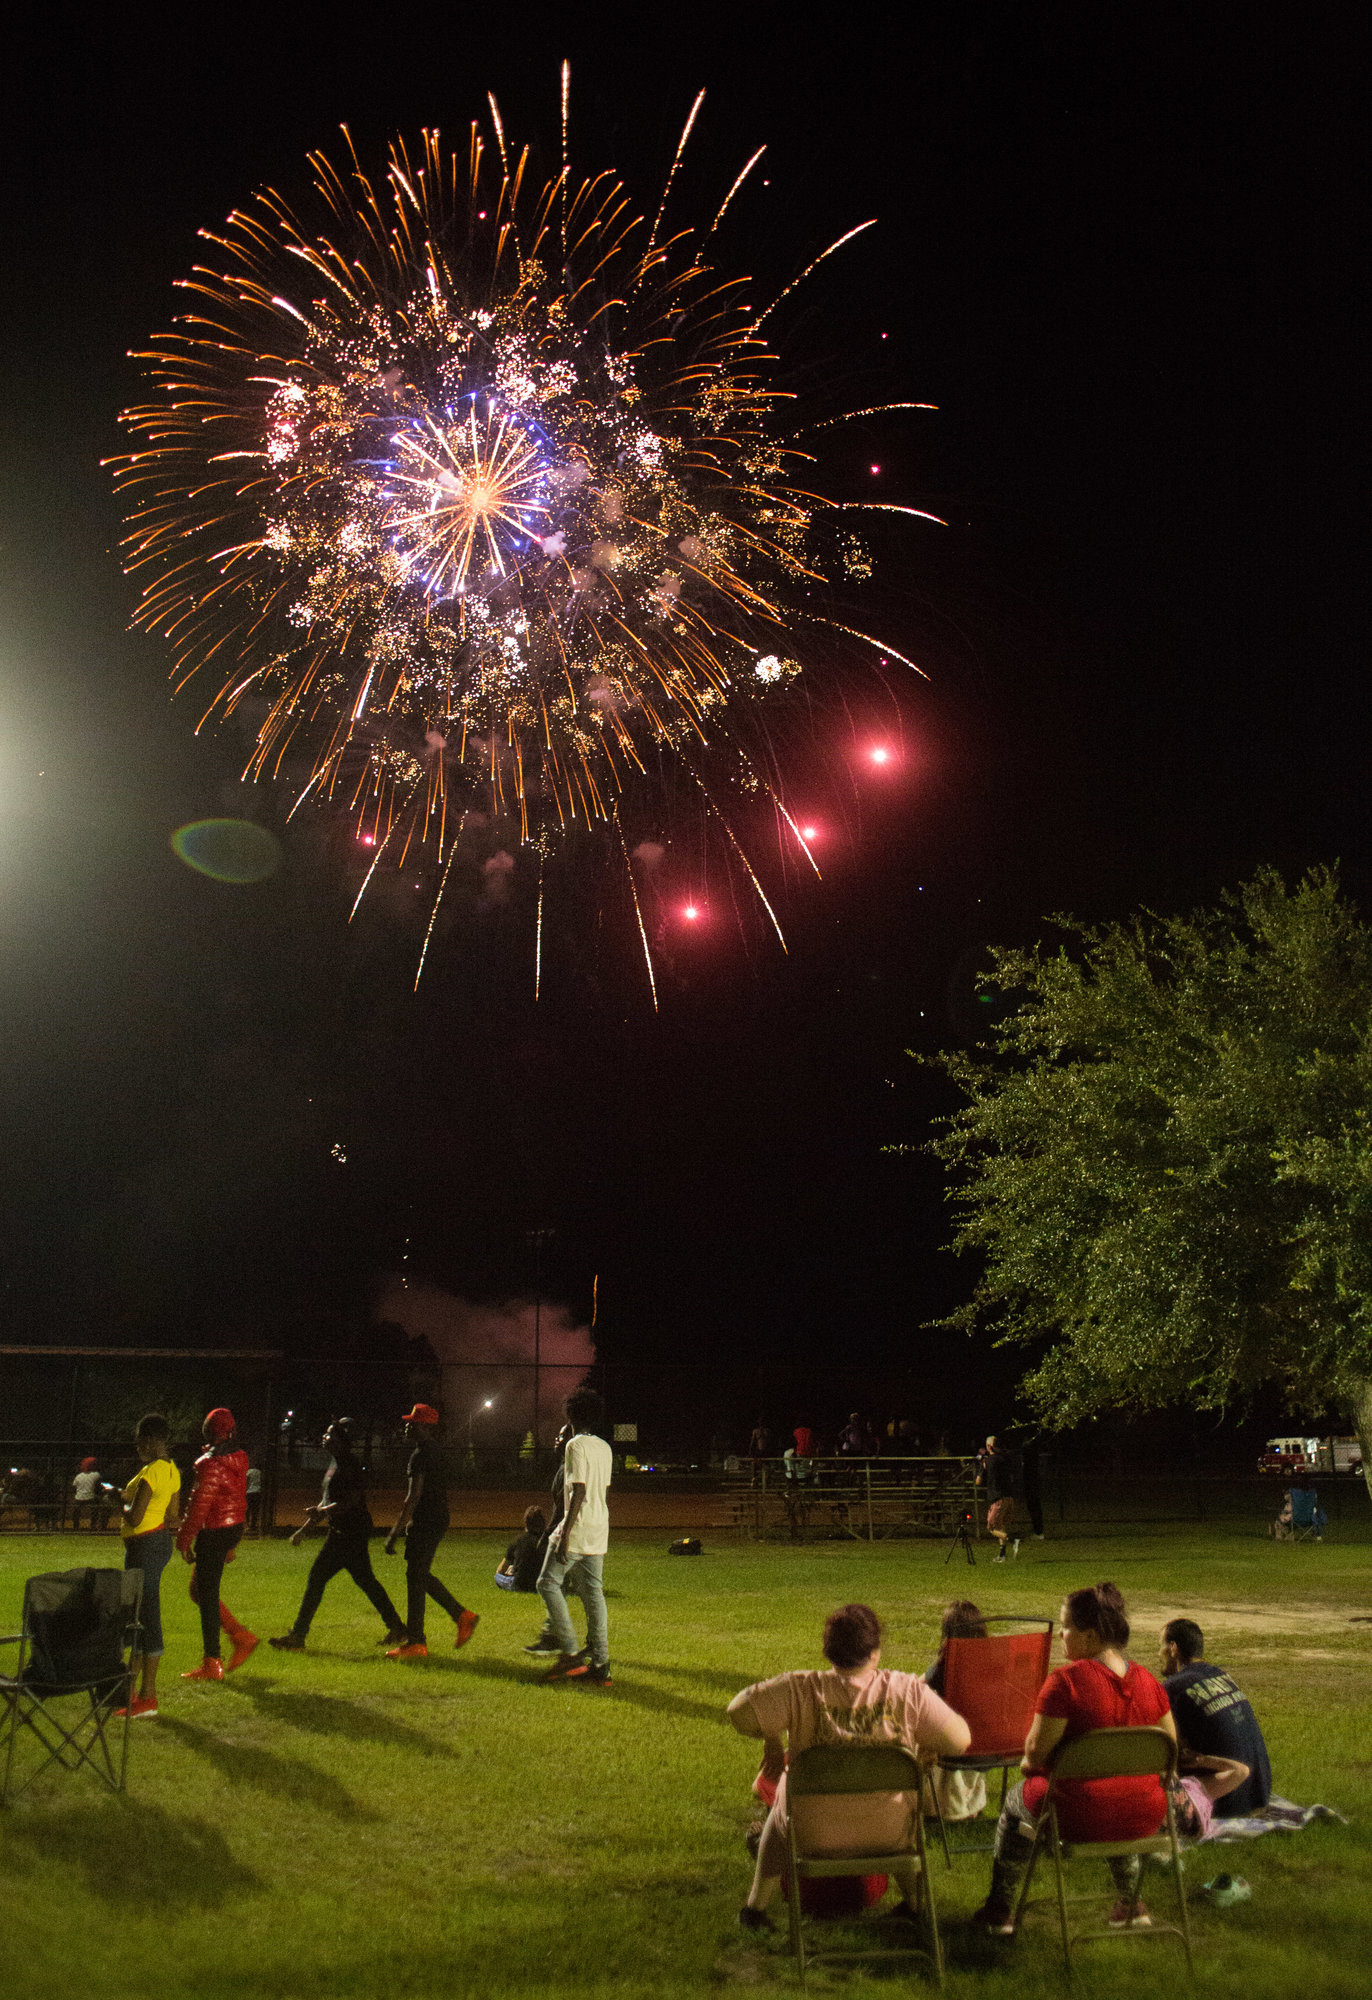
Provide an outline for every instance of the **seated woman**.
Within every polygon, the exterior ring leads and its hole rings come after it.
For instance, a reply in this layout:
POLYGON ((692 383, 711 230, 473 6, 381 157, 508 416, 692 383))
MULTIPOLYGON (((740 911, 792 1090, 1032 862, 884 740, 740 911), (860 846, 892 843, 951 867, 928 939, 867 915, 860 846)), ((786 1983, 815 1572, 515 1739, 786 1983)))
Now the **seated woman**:
MULTIPOLYGON (((1130 1629, 1122 1596, 1113 1583, 1105 1582, 1069 1594, 1059 1616, 1068 1664, 1051 1672, 1041 1688, 1021 1763, 1024 1778, 1007 1796, 996 1831, 989 1897, 971 1920, 993 1935, 1012 1935, 1014 1898, 1031 1854, 1036 1818, 1048 1789, 1046 1767, 1057 1745, 1102 1728, 1157 1726, 1177 1740, 1167 1693, 1151 1673, 1126 1658, 1130 1629)), ((1151 1775, 1063 1782, 1056 1794, 1059 1827, 1065 1841, 1130 1840, 1152 1837, 1164 1822, 1167 1806, 1160 1778, 1151 1775)), ((1127 1856, 1108 1860, 1118 1897, 1108 1921, 1117 1928, 1152 1922, 1138 1895, 1139 1858, 1127 1856)))
MULTIPOLYGON (((945 1821, 959 1821, 979 1816, 984 1809, 987 1796, 985 1778, 980 1772, 949 1770, 936 1766, 926 1779, 924 1806, 927 1815, 938 1814, 945 1821)), ((942 1699, 945 1692, 944 1680, 949 1640, 953 1638, 987 1638, 987 1628, 978 1606, 970 1600, 956 1600, 948 1605, 942 1619, 938 1654, 924 1676, 927 1687, 942 1699)))
MULTIPOLYGON (((970 1728, 918 1676, 880 1668, 882 1627, 870 1607, 856 1603, 833 1612, 825 1623, 822 1648, 831 1669, 788 1673, 745 1688, 728 1706, 728 1717, 740 1734, 764 1739, 762 1778, 776 1783, 776 1796, 759 1842, 754 1880, 738 1920, 744 1930, 771 1930, 767 1909, 779 1887, 787 1856, 786 1757, 817 1745, 897 1744, 935 1754, 961 1755, 970 1741, 970 1728)), ((919 1799, 901 1793, 806 1799, 805 1844, 807 1852, 837 1856, 888 1852, 907 1845, 919 1799)), ((908 1906, 914 1884, 913 1868, 897 1877, 908 1906)))

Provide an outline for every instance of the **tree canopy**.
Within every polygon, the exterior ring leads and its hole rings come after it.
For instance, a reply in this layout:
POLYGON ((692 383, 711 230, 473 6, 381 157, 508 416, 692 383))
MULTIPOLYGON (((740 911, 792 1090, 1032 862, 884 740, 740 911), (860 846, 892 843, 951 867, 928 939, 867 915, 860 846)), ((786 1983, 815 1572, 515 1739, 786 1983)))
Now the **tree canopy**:
POLYGON ((1372 1470, 1372 932, 1344 897, 1333 870, 1315 869, 1293 888, 1265 869, 1210 911, 1094 928, 1059 920, 1060 948, 995 949, 986 990, 1010 1008, 988 1046, 936 1058, 966 1099, 932 1144, 954 1175, 955 1248, 982 1261, 972 1298, 953 1321, 1041 1349, 1023 1387, 1042 1420, 1059 1429, 1106 1409, 1226 1408, 1265 1383, 1280 1385, 1294 1409, 1352 1416, 1372 1470))

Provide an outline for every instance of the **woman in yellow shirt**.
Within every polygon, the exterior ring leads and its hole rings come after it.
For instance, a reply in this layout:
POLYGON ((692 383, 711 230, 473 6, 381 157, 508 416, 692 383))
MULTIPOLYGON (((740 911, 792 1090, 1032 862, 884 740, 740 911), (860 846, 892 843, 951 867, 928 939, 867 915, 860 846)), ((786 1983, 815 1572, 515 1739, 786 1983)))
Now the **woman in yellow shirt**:
POLYGON ((154 1718, 158 1712, 156 1685, 158 1668, 164 1648, 160 1607, 160 1579, 173 1551, 173 1529, 179 1516, 180 1473, 167 1452, 169 1429, 166 1418, 154 1414, 143 1417, 137 1428, 135 1442, 142 1468, 122 1491, 122 1530, 126 1570, 139 1569, 143 1574, 140 1690, 129 1701, 130 1719, 154 1718))

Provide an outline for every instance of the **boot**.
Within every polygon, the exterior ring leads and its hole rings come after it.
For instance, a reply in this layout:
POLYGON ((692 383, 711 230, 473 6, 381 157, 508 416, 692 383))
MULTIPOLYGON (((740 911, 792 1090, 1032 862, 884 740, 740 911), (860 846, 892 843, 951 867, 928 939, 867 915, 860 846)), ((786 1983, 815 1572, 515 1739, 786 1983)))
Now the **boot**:
POLYGON ((199 1668, 183 1672, 181 1678, 196 1681, 222 1681, 224 1677, 224 1666, 219 1656, 205 1656, 199 1668))

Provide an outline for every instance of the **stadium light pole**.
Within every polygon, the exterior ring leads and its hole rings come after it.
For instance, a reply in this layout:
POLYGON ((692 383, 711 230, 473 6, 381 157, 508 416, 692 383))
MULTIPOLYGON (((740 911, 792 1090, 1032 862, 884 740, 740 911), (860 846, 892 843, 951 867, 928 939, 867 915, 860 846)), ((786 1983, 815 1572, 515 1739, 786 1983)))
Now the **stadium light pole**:
POLYGON ((556 1232, 550 1227, 531 1228, 526 1234, 527 1240, 533 1247, 535 1267, 535 1333, 533 1434, 535 1454, 540 1444, 541 1395, 541 1267, 543 1248, 556 1232))

